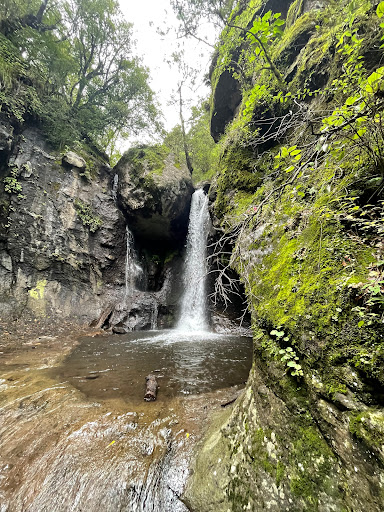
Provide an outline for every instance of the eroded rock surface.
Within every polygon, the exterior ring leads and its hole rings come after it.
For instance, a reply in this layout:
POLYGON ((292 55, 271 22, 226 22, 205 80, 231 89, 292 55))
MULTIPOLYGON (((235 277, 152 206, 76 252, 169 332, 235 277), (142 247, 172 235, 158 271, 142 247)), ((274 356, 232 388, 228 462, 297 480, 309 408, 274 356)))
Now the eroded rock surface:
POLYGON ((15 144, 7 166, 3 168, 0 244, 0 299, 2 316, 14 318, 28 314, 44 319, 54 316, 61 318, 77 318, 81 323, 96 317, 103 304, 102 295, 107 293, 109 285, 124 282, 123 264, 125 249, 124 232, 125 220, 112 199, 109 185, 111 177, 110 168, 90 159, 88 172, 94 173, 94 179, 89 179, 79 167, 62 167, 60 155, 51 151, 38 131, 34 129, 26 129, 15 144))

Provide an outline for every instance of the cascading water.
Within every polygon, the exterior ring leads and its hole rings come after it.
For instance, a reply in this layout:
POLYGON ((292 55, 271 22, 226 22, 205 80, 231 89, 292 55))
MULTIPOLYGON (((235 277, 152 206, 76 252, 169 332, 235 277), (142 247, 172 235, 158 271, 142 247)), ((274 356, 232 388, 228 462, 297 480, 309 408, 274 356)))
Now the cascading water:
POLYGON ((178 324, 177 329, 183 331, 203 331, 208 328, 208 324, 206 312, 206 283, 207 269, 206 252, 207 240, 210 224, 210 220, 208 208, 208 197, 201 188, 193 194, 192 198, 187 241, 187 252, 183 278, 185 289, 181 304, 181 312, 178 324))
POLYGON ((126 225, 126 251, 125 274, 125 297, 132 295, 135 290, 136 292, 136 283, 138 279, 142 276, 143 272, 142 267, 138 264, 136 252, 134 248, 134 239, 132 233, 126 225))
POLYGON ((115 201, 117 200, 118 180, 119 182, 118 175, 117 173, 115 174, 114 175, 112 187, 112 196, 115 201))

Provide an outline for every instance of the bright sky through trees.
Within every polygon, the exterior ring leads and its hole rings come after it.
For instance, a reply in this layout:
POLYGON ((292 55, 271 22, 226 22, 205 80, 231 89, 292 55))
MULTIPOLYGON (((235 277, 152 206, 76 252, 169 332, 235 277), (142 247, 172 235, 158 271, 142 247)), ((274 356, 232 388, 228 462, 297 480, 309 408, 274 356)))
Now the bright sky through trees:
MULTIPOLYGON (((143 64, 150 68, 151 80, 151 86, 161 103, 161 107, 165 118, 165 126, 167 131, 180 122, 177 106, 167 105, 173 92, 177 90, 179 76, 175 66, 172 70, 165 61, 170 59, 172 53, 184 46, 187 64, 197 69, 199 73, 199 78, 196 82, 197 86, 196 92, 188 91, 190 103, 195 104, 199 97, 206 97, 209 93, 209 88, 202 84, 204 76, 208 71, 212 49, 208 46, 191 39, 189 41, 177 39, 176 28, 177 21, 168 0, 147 0, 140 2, 129 0, 119 0, 121 8, 127 20, 134 24, 134 34, 137 41, 137 53, 143 56, 143 64), (159 36, 158 28, 165 32, 169 29, 167 36, 159 36)), ((214 40, 214 34, 211 26, 212 37, 209 39, 214 40)))

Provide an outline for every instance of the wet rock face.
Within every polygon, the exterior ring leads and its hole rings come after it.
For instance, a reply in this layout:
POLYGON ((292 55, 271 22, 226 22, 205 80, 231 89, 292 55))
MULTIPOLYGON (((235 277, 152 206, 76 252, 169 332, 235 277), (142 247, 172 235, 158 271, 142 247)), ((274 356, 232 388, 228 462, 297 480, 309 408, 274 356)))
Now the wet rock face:
POLYGON ((194 190, 188 170, 184 165, 180 165, 174 160, 174 156, 162 148, 134 148, 126 153, 114 169, 118 174, 118 200, 136 239, 147 246, 152 246, 160 241, 163 243, 177 245, 184 240, 187 232, 191 196, 194 190))
POLYGON ((219 78, 214 92, 213 101, 213 114, 211 117, 211 135, 217 143, 225 130, 226 125, 231 122, 235 115, 237 107, 240 105, 242 97, 239 83, 232 75, 229 71, 224 71, 219 78))
POLYGON ((5 120, 0 120, 0 163, 5 160, 5 159, 11 151, 13 139, 13 128, 9 122, 5 120))
POLYGON ((382 485, 382 466, 368 447, 357 443, 350 432, 351 410, 324 399, 320 394, 314 393, 308 398, 300 385, 289 379, 270 365, 267 370, 259 364, 255 364, 250 376, 245 393, 237 400, 229 417, 225 415, 212 426, 199 450, 195 464, 197 470, 192 473, 184 498, 191 511, 196 512, 258 510, 268 510, 275 512, 292 510, 299 511, 317 510, 322 512, 346 510, 379 512, 383 510, 382 485))
POLYGON ((131 331, 172 328, 176 324, 179 307, 178 306, 182 292, 182 281, 180 277, 182 271, 183 259, 179 256, 174 256, 171 260, 164 265, 160 282, 161 284, 157 290, 148 291, 148 285, 146 291, 134 289, 128 292, 121 290, 119 295, 113 299, 103 311, 97 320, 95 320, 92 325, 99 328, 102 327, 116 334, 124 334, 131 331))
MULTIPOLYGON (((90 162, 88 172, 92 172, 95 177, 91 180, 87 177, 82 158, 77 161, 83 168, 73 163, 62 166, 60 155, 53 153, 37 130, 27 128, 15 144, 7 164, 3 165, 0 195, 0 307, 3 317, 17 318, 29 314, 46 319, 53 315, 58 319, 71 317, 85 323, 99 315, 111 284, 124 283, 124 265, 125 245, 124 240, 125 220, 115 204, 110 191, 111 169, 94 161, 90 162)), ((9 150, 6 144, 2 154, 9 150)))

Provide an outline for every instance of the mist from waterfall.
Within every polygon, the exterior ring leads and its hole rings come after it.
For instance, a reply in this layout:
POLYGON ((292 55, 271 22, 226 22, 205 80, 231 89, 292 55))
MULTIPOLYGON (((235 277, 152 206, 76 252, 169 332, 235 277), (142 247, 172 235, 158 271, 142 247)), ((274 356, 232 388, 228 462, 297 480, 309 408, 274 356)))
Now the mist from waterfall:
POLYGON ((208 197, 201 188, 193 193, 190 213, 187 242, 186 258, 183 276, 184 292, 181 302, 181 309, 179 321, 177 325, 177 330, 182 331, 203 331, 208 329, 208 320, 206 312, 206 294, 207 260, 206 256, 207 244, 207 240, 210 224, 210 220, 208 208, 208 197))

